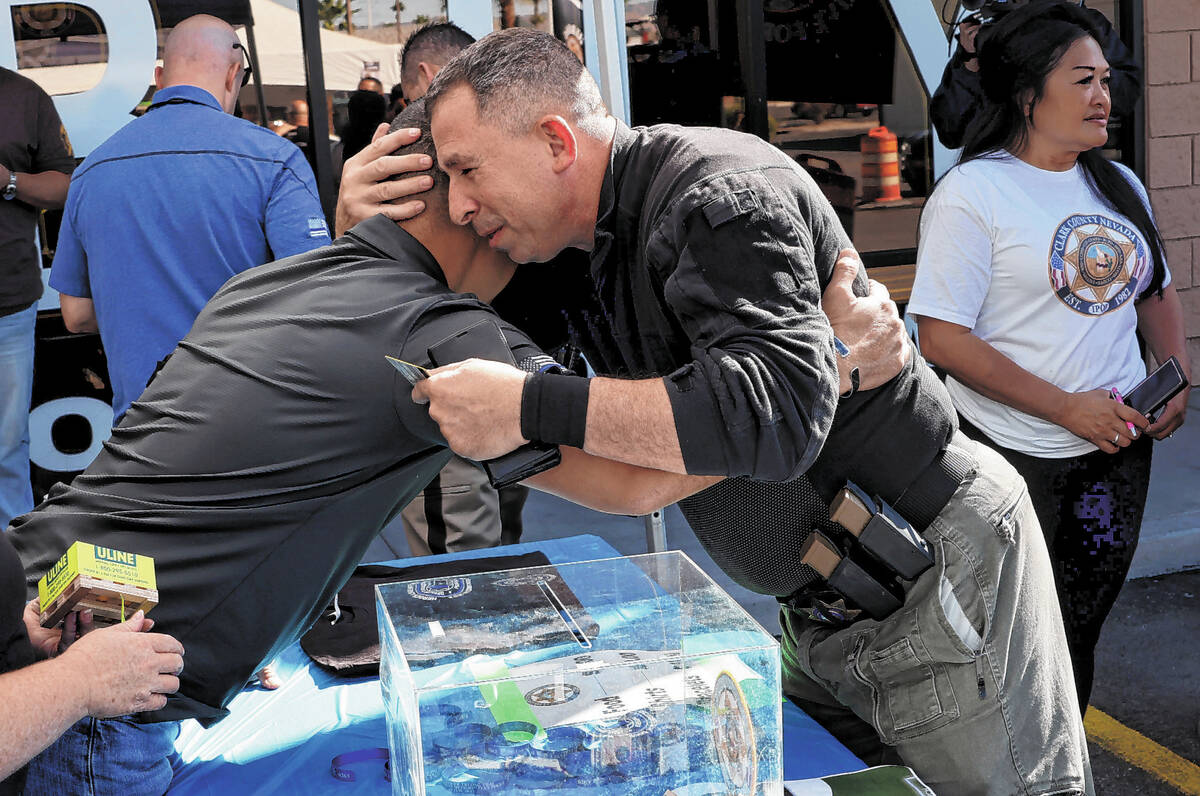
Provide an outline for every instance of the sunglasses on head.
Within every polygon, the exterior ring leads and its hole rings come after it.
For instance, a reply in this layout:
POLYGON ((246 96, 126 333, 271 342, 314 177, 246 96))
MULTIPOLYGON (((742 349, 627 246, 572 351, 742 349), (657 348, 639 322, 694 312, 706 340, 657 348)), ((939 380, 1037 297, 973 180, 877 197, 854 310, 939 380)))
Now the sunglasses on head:
MULTIPOLYGON (((242 66, 243 70, 241 85, 243 88, 249 83, 252 73, 252 68, 248 60, 248 53, 244 57, 242 66)), ((232 45, 233 49, 246 52, 240 43, 236 43, 232 45)))

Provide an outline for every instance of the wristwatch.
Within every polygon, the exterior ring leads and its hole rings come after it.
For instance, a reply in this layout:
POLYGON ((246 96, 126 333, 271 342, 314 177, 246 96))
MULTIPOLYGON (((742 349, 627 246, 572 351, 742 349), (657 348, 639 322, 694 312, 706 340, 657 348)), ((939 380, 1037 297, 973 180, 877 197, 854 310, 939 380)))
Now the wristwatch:
MULTIPOLYGON (((858 367, 853 367, 850 372, 849 376, 851 385, 848 392, 841 394, 842 398, 850 397, 858 391, 860 384, 860 375, 858 367)), ((847 358, 850 354, 850 348, 842 341, 838 337, 834 336, 833 341, 836 354, 840 358, 847 358)))
POLYGON ((14 200, 17 194, 17 175, 15 171, 10 170, 10 174, 8 182, 3 192, 3 198, 6 200, 14 200))

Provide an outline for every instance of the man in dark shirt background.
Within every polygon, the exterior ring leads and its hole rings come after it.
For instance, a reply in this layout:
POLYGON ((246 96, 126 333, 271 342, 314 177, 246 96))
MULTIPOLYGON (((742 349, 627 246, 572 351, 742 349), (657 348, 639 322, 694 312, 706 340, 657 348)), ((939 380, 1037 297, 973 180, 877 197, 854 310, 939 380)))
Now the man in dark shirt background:
MULTIPOLYGON (((729 131, 669 126, 629 129, 607 114, 595 84, 571 52, 549 35, 513 28, 484 37, 443 68, 426 95, 440 165, 450 176, 450 215, 520 263, 554 262, 546 266, 524 265, 547 289, 516 296, 508 317, 552 327, 556 318, 602 378, 525 374, 499 363, 472 360, 436 370, 414 389, 456 452, 473 459, 499 455, 529 440, 575 446, 596 456, 685 475, 725 478, 680 505, 712 558, 738 582, 781 599, 785 692, 870 761, 901 758, 939 793, 1091 792, 1090 769, 1046 549, 1022 481, 1008 465, 959 433, 946 390, 919 357, 910 357, 889 381, 839 366, 842 355, 865 368, 854 338, 839 347, 820 303, 847 239, 832 209, 808 176, 781 152, 756 138, 729 131), (905 604, 884 617, 843 624, 819 621, 821 584, 798 554, 811 529, 828 525, 828 502, 848 478, 892 504, 930 542, 938 562, 906 586, 905 604)), ((858 294, 867 292, 860 268, 858 294)))
POLYGON ((423 97, 439 71, 452 58, 475 41, 472 36, 453 23, 439 22, 428 24, 414 31, 406 41, 401 58, 401 86, 405 99, 412 101, 423 97))
POLYGON ((385 94, 384 86, 378 78, 369 76, 361 78, 356 88, 361 91, 369 91, 381 95, 385 94))
POLYGON ((67 136, 50 97, 33 81, 0 67, 0 196, 0 318, 0 425, 0 528, 12 518, 33 508, 33 496, 30 482, 28 421, 32 391, 36 306, 43 290, 41 257, 34 240, 39 210, 63 207, 75 162, 67 136))

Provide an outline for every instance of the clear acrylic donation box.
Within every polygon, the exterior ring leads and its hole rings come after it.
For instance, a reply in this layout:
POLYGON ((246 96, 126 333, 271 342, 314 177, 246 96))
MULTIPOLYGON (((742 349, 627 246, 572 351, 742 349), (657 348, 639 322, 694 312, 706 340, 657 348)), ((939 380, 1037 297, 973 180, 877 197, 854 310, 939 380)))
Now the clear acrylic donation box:
POLYGON ((627 796, 674 793, 680 796, 782 794, 780 663, 778 642, 683 554, 673 552, 381 585, 377 587, 382 687, 390 745, 393 794, 477 794, 562 791, 627 796))

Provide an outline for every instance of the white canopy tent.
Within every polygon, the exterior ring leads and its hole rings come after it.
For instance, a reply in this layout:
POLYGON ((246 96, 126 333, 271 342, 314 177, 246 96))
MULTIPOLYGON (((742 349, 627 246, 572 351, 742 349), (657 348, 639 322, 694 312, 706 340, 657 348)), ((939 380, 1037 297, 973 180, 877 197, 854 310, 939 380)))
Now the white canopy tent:
MULTIPOLYGON (((300 20, 297 12, 270 0, 250 0, 259 65, 264 86, 306 86, 300 32, 300 20)), ((369 71, 380 80, 387 89, 400 80, 399 60, 401 45, 376 42, 339 32, 321 29, 320 38, 326 91, 353 91, 364 73, 369 71)), ((239 37, 246 44, 246 32, 239 29, 239 37)))

